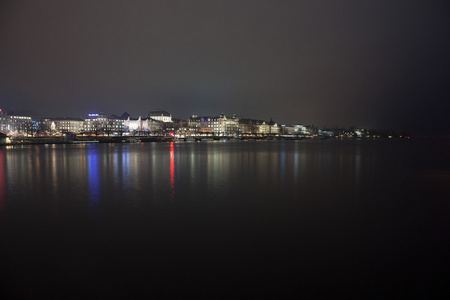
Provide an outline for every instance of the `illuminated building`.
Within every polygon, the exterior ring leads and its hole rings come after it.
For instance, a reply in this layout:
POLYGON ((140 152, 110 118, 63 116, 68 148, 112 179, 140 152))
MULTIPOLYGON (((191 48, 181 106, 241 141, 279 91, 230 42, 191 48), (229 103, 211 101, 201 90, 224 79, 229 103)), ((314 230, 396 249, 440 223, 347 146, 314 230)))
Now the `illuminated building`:
POLYGON ((294 134, 303 135, 310 135, 310 132, 306 126, 301 125, 297 124, 298 125, 294 125, 294 134))
POLYGON ((99 135, 104 134, 105 129, 107 128, 108 120, 104 114, 92 113, 87 115, 89 116, 84 120, 84 132, 88 134, 92 134, 99 135))
POLYGON ((25 116, 9 116, 4 112, 0 109, 0 131, 10 136, 16 136, 14 137, 23 136, 27 136, 28 134, 32 134, 32 122, 31 117, 25 116))
POLYGON ((255 135, 259 133, 259 126, 265 122, 263 120, 245 119, 241 119, 239 120, 239 124, 240 132, 243 134, 248 134, 255 135))
POLYGON ((212 117, 200 117, 196 115, 192 115, 188 120, 188 127, 191 128, 199 133, 208 133, 212 134, 213 132, 213 128, 208 127, 207 124, 208 120, 212 117))
POLYGON ((281 128, 280 133, 284 135, 293 135, 295 134, 295 130, 294 126, 290 125, 282 125, 281 128))
POLYGON ((280 132, 280 127, 276 122, 271 119, 268 123, 269 129, 269 134, 272 135, 278 135, 280 132))
POLYGON ((124 131, 125 131, 131 134, 137 134, 146 132, 149 133, 156 133, 162 131, 163 127, 163 121, 159 121, 152 118, 150 118, 142 119, 140 115, 139 118, 136 119, 129 117, 124 122, 124 131))
POLYGON ((171 123, 172 121, 172 116, 167 111, 161 110, 155 110, 150 112, 149 112, 147 117, 155 120, 164 122, 165 123, 171 123))
POLYGON ((113 115, 108 118, 106 127, 106 131, 108 134, 108 135, 112 134, 113 135, 122 135, 122 134, 125 130, 125 121, 123 118, 119 117, 113 115))
POLYGON ((68 118, 64 117, 62 118, 55 118, 45 119, 45 125, 44 127, 49 129, 53 132, 58 133, 79 133, 83 131, 84 129, 84 122, 82 119, 78 118, 68 118))
POLYGON ((212 133, 215 135, 221 135, 226 136, 237 135, 239 132, 239 119, 235 115, 230 118, 226 117, 225 114, 221 114, 217 117, 200 117, 193 115, 188 121, 188 126, 192 128, 198 128, 198 132, 208 133, 212 133))
POLYGON ((114 115, 108 118, 103 114, 94 113, 87 116, 89 117, 84 120, 84 132, 88 134, 105 135, 109 136, 112 135, 122 135, 125 129, 125 121, 122 117, 118 117, 114 115))
POLYGON ((267 122, 263 120, 245 119, 241 119, 239 122, 239 126, 240 132, 243 134, 258 135, 275 135, 280 133, 280 128, 277 123, 272 120, 268 122, 267 122))

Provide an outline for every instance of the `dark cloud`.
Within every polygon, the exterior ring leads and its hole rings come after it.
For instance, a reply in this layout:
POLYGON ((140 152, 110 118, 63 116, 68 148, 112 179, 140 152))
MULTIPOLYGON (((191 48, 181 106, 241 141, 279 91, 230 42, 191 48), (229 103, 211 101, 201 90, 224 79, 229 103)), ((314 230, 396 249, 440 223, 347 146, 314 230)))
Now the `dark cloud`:
POLYGON ((0 106, 7 108, 31 111, 38 115, 83 115, 91 111, 114 113, 129 112, 133 115, 143 115, 155 108, 164 108, 177 117, 185 118, 192 114, 238 113, 257 118, 273 118, 280 122, 346 126, 354 124, 369 127, 391 127, 410 130, 448 128, 450 63, 449 12, 447 4, 437 1, 212 1, 70 1, 44 0, 40 1, 8 1, 3 4, 0 21, 0 106))

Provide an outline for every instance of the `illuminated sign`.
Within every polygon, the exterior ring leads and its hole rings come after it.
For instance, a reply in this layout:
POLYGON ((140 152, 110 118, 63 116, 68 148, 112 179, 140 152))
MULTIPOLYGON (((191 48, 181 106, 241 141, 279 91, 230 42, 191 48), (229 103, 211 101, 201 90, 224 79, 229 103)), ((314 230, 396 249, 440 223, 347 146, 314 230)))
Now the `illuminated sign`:
POLYGON ((89 117, 97 117, 100 115, 98 114, 88 114, 89 117))

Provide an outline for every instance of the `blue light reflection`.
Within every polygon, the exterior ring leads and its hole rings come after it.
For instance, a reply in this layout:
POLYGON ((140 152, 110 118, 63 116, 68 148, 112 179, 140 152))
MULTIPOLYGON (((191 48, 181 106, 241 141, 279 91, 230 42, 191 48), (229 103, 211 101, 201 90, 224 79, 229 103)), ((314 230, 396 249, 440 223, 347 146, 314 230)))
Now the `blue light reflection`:
POLYGON ((88 177, 89 195, 90 205, 95 211, 98 207, 100 197, 101 189, 101 176, 100 172, 98 147, 95 145, 88 147, 87 151, 88 157, 88 177))

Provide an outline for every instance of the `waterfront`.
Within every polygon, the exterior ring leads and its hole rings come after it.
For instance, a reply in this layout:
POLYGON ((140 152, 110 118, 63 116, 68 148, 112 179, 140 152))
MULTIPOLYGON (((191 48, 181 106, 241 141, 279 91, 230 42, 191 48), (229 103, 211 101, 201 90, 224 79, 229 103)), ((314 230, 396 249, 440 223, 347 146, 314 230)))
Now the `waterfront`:
POLYGON ((364 140, 358 141, 307 140, 303 141, 274 141, 63 145, 31 145, 0 148, 0 201, 2 257, 2 292, 12 295, 42 297, 58 294, 61 298, 143 293, 159 296, 194 296, 208 292, 209 296, 278 295, 284 290, 305 295, 389 296, 394 295, 439 296, 448 291, 449 278, 447 256, 449 249, 450 175, 449 142, 440 140, 364 140))

